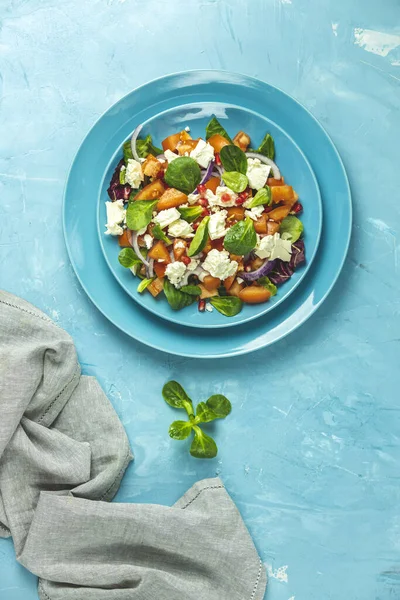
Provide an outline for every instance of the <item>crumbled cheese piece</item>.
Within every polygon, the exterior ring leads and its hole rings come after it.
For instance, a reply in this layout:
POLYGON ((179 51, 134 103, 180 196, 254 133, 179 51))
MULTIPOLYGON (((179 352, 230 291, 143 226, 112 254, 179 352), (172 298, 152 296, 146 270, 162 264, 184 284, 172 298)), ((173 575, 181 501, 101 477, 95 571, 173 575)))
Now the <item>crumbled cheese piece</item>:
POLYGON ((192 272, 193 271, 196 269, 199 264, 200 261, 192 258, 190 262, 187 266, 187 270, 192 272))
POLYGON ((178 249, 182 249, 186 247, 186 244, 181 240, 177 240, 175 244, 174 243, 174 248, 178 249))
POLYGON ((235 261, 231 261, 228 252, 224 250, 219 252, 217 249, 213 249, 208 253, 202 267, 214 277, 224 280, 229 277, 235 274, 239 264, 235 261))
POLYGON ((165 149, 164 155, 168 162, 169 163, 178 158, 179 158, 179 155, 175 153, 168 149, 166 151, 165 149))
POLYGON ((185 129, 186 132, 190 132, 190 127, 188 126, 186 126, 185 129))
POLYGON ((188 196, 188 204, 191 205, 192 205, 198 202, 200 197, 199 194, 190 193, 188 196))
POLYGON ((211 240, 222 238, 226 233, 225 223, 227 215, 227 210, 220 210, 220 211, 210 215, 208 226, 208 230, 209 236, 211 240))
POLYGON ((118 200, 114 202, 106 201, 107 220, 106 227, 105 235, 111 235, 115 236, 123 234, 123 229, 121 226, 125 219, 126 213, 124 206, 123 200, 118 200))
POLYGON ((208 312, 212 312, 213 310, 213 308, 211 304, 207 302, 205 306, 205 310, 208 312))
POLYGON ((153 243, 153 238, 150 234, 146 234, 145 236, 144 234, 144 242, 148 250, 152 247, 153 243))
POLYGON ((242 279, 243 278, 237 277, 236 282, 237 280, 237 283, 241 284, 245 281, 242 279))
POLYGON ((180 214, 176 207, 160 211, 153 219, 153 222, 158 223, 162 229, 163 229, 175 221, 180 219, 180 214))
POLYGON ((125 173, 125 180, 131 187, 135 189, 139 188, 141 183, 144 179, 142 168, 140 162, 133 159, 128 159, 127 165, 125 173))
POLYGON ((182 280, 184 276, 186 271, 186 267, 184 263, 179 261, 175 261, 167 265, 165 273, 171 283, 176 287, 178 287, 182 280))
POLYGON ((168 233, 171 237, 177 237, 186 238, 194 236, 193 231, 191 224, 186 221, 182 219, 178 219, 169 226, 168 233))
POLYGON ((207 168, 210 162, 214 157, 214 149, 209 143, 204 141, 205 140, 200 139, 196 146, 190 153, 190 157, 194 159, 202 168, 207 168))
POLYGON ((231 207, 236 205, 236 201, 238 197, 236 193, 235 193, 226 186, 217 186, 215 195, 211 190, 207 189, 205 196, 209 203, 210 207, 217 206, 224 207, 231 207), (226 194, 229 195, 230 200, 226 201, 222 201, 222 196, 226 194))
POLYGON ((255 207, 250 210, 246 210, 244 215, 250 218, 254 221, 258 221, 257 220, 261 215, 264 211, 264 205, 260 205, 255 207))
POLYGON ((255 253, 259 258, 274 260, 279 258, 280 259, 287 262, 291 260, 291 245, 290 241, 281 239, 279 232, 272 235, 267 235, 259 240, 255 253))
POLYGON ((253 159, 249 158, 248 163, 247 173, 246 174, 249 182, 249 186, 254 189, 258 190, 262 188, 265 184, 269 174, 271 167, 262 163, 258 158, 253 159))

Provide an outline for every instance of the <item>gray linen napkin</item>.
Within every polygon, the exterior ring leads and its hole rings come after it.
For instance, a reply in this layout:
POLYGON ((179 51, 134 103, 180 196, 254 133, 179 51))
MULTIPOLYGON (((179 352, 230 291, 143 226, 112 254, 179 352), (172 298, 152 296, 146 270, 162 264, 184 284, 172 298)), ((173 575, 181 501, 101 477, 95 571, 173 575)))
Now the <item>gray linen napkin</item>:
POLYGON ((107 503, 113 498, 132 456, 125 432, 113 408, 94 378, 81 375, 74 346, 70 336, 36 308, 13 295, 0 291, 0 537, 12 536, 18 561, 39 577, 39 598, 45 600, 260 600, 264 597, 266 574, 249 534, 236 508, 219 478, 199 481, 172 507, 156 505, 107 503))

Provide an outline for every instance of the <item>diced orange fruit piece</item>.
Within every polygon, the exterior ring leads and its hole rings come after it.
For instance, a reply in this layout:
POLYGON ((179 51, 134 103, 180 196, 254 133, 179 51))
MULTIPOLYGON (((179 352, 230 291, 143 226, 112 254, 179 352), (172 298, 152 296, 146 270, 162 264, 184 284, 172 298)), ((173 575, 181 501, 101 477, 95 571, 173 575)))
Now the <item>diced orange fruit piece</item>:
POLYGON ((156 279, 149 284, 147 288, 152 295, 154 297, 155 297, 160 294, 163 289, 163 278, 161 277, 157 277, 156 279))
POLYGON ((237 206, 235 207, 231 207, 227 209, 228 216, 227 217, 228 222, 232 222, 244 220, 244 216, 245 212, 243 207, 237 206))
POLYGON ((212 291, 218 288, 221 284, 221 280, 218 278, 214 277, 210 275, 208 275, 204 277, 203 281, 203 285, 208 291, 212 291))
POLYGON ((164 151, 169 150, 173 152, 176 150, 178 144, 181 140, 181 132, 178 132, 178 133, 170 135, 162 141, 162 147, 164 151))
POLYGON ((119 236, 118 237, 119 246, 122 247, 130 247, 131 245, 129 240, 130 234, 129 230, 125 229, 121 235, 119 236))
POLYGON ((165 190, 156 206, 157 210, 160 211, 168 209, 179 206, 179 205, 187 203, 187 199, 188 199, 187 195, 180 191, 174 188, 170 188, 165 190))
POLYGON ((267 234, 269 235, 273 235, 278 232, 280 228, 280 224, 270 220, 268 220, 267 223, 267 234))
POLYGON ((242 131, 239 131, 235 136, 233 139, 233 143, 245 152, 246 152, 248 147, 250 144, 250 138, 247 134, 242 131))
POLYGON ((237 279, 235 279, 233 283, 230 285, 229 290, 226 286, 226 284, 227 280, 225 280, 224 284, 228 292, 228 295, 233 296, 239 297, 240 292, 243 288, 243 284, 238 283, 237 279))
POLYGON ((143 172, 146 176, 156 178, 160 172, 163 168, 162 164, 151 154, 149 154, 146 159, 142 164, 142 168, 143 172))
POLYGON ((213 297, 218 295, 218 290, 217 288, 210 290, 207 289, 202 283, 198 284, 201 290, 200 300, 201 299, 205 299, 213 297))
POLYGON ((184 239, 176 238, 173 243, 173 252, 175 260, 180 260, 186 253, 187 243, 184 239))
POLYGON ((228 140, 221 135, 219 134, 215 134, 212 136, 207 140, 209 144, 213 147, 215 152, 219 153, 223 147, 230 144, 228 140))
POLYGON ((282 185, 280 186, 272 186, 271 189, 272 202, 277 203, 281 201, 294 201, 294 192, 292 186, 282 185))
POLYGON ((148 257, 153 259, 157 261, 160 260, 164 263, 168 264, 171 262, 171 258, 167 248, 162 240, 158 240, 151 249, 148 254, 148 257))
POLYGON ((282 177, 281 179, 269 178, 267 180, 267 185, 270 187, 279 186, 283 186, 284 184, 284 178, 282 177))
POLYGON ((159 179, 145 186, 135 197, 134 200, 153 200, 157 198, 161 197, 165 190, 165 186, 163 184, 159 179))
POLYGON ((239 298, 244 302, 250 304, 255 304, 262 303, 268 301, 271 296, 271 292, 265 288, 260 286, 251 285, 251 286, 243 288, 239 293, 239 298))
POLYGON ((199 140, 188 139, 179 143, 176 149, 181 156, 185 155, 185 153, 190 153, 197 145, 199 140))
POLYGON ((233 284, 235 280, 236 276, 237 275, 234 275, 229 277, 224 280, 224 286, 227 291, 229 291, 233 284))
POLYGON ((162 263, 158 262, 154 262, 154 270, 158 278, 160 278, 164 277, 167 265, 167 263, 166 262, 162 263))
POLYGON ((289 213, 292 207, 288 206, 281 206, 273 210, 268 213, 268 218, 273 220, 277 222, 281 222, 289 213))
POLYGON ((267 214, 263 213, 254 223, 254 227, 256 232, 260 234, 264 234, 267 233, 267 214))
POLYGON ((204 184, 206 188, 210 190, 211 190, 215 195, 217 187, 220 185, 220 178, 218 177, 212 177, 204 184))

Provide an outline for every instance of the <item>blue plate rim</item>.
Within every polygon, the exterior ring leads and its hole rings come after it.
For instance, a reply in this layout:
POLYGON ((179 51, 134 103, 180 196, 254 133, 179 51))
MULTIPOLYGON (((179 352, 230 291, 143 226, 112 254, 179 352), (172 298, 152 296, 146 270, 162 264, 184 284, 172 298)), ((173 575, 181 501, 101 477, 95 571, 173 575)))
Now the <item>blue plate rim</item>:
MULTIPOLYGON (((316 238, 314 250, 310 258, 307 256, 306 264, 301 268, 300 275, 294 285, 285 293, 283 288, 283 293, 280 298, 271 305, 266 304, 265 308, 261 311, 241 320, 235 321, 231 321, 226 316, 226 323, 212 324, 193 324, 188 322, 182 323, 175 320, 171 317, 158 313, 156 307, 152 308, 141 302, 140 296, 136 297, 118 276, 116 272, 115 267, 111 264, 105 248, 100 215, 101 205, 101 191, 104 186, 104 180, 109 169, 120 149, 115 150, 107 165, 98 190, 97 223, 97 230, 101 249, 105 260, 113 276, 124 291, 137 303, 144 309, 150 312, 160 319, 173 323, 179 326, 200 329, 224 329, 230 327, 239 326, 264 316, 272 311, 279 306, 292 295, 292 294, 304 280, 311 267, 313 262, 317 256, 318 249, 321 237, 323 225, 323 210, 321 194, 317 178, 306 155, 301 148, 287 132, 283 130, 281 126, 274 122, 274 126, 278 128, 290 141, 299 153, 307 166, 312 178, 317 193, 319 216, 318 231, 316 238)), ((151 120, 157 117, 164 113, 158 113, 141 124, 144 126, 151 120)), ((246 109, 237 105, 231 105, 244 110, 246 109)), ((132 90, 128 95, 137 90, 132 90)))
MULTIPOLYGON (((111 317, 106 314, 84 284, 75 265, 71 248, 68 240, 66 226, 66 200, 69 181, 81 148, 93 129, 115 105, 108 107, 94 122, 83 138, 75 154, 68 172, 64 188, 62 207, 62 222, 64 238, 68 255, 76 277, 90 300, 105 318, 126 335, 153 349, 170 354, 189 358, 212 359, 228 358, 248 354, 269 346, 283 339, 295 331, 309 319, 320 307, 331 292, 337 281, 343 268, 348 252, 351 238, 353 217, 352 195, 348 176, 342 159, 331 137, 324 127, 312 113, 300 102, 291 95, 280 88, 256 77, 242 73, 218 69, 190 69, 192 70, 174 72, 158 77, 135 88, 120 98, 117 102, 121 102, 133 92, 137 92, 169 78, 210 74, 249 80, 257 84, 267 85, 287 97, 301 108, 321 131, 331 146, 341 171, 348 199, 347 208, 349 214, 347 231, 340 261, 334 275, 318 301, 309 311, 307 315, 269 342, 249 347, 243 347, 235 350, 214 354, 210 353, 206 355, 167 349, 157 344, 152 343, 141 336, 135 336, 128 333, 111 317)), ((144 314, 148 311, 143 310, 144 314)))

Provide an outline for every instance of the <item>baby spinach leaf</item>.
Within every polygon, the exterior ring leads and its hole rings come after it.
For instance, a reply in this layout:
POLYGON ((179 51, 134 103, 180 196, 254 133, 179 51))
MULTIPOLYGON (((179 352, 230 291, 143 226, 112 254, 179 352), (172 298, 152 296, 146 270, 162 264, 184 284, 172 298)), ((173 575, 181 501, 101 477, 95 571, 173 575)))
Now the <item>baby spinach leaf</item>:
POLYGON ((169 238, 167 236, 164 232, 159 224, 160 223, 156 223, 152 229, 152 234, 154 238, 162 241, 167 245, 168 245, 172 244, 172 240, 169 238))
POLYGON ((200 458, 214 458, 217 454, 218 450, 217 446, 215 442, 211 437, 207 435, 197 426, 193 426, 194 438, 190 449, 190 453, 193 457, 200 458))
POLYGON ((271 282, 269 278, 267 276, 263 276, 257 280, 257 283, 269 290, 272 296, 276 295, 277 291, 277 286, 271 282))
POLYGON ((208 228, 209 216, 206 216, 201 222, 192 240, 187 253, 189 257, 191 257, 197 254, 203 250, 206 245, 208 238, 208 228))
POLYGON ((119 252, 118 259, 121 265, 126 268, 131 268, 136 265, 140 265, 143 263, 136 254, 132 248, 126 247, 128 248, 124 248, 119 252))
POLYGON ((132 149, 131 148, 131 144, 130 140, 127 140, 123 145, 123 153, 125 162, 127 163, 129 159, 133 159, 132 149))
POLYGON ((239 255, 243 255, 247 254, 253 250, 257 242, 257 238, 253 222, 250 218, 246 218, 246 219, 237 223, 227 230, 224 241, 224 246, 227 251, 233 254, 239 255))
POLYGON ((213 412, 216 418, 224 418, 229 415, 232 409, 231 403, 225 396, 220 394, 216 394, 211 396, 207 401, 206 404, 209 410, 213 412))
POLYGON ((191 304, 195 301, 195 297, 189 294, 185 293, 178 289, 166 278, 165 278, 163 286, 163 290, 168 302, 173 310, 180 310, 191 304))
POLYGON ((222 177, 225 183, 230 189, 236 193, 240 193, 244 191, 248 185, 248 180, 247 176, 240 173, 236 171, 227 171, 223 173, 222 177))
POLYGON ((182 292, 193 296, 197 296, 201 295, 201 289, 199 286, 195 285, 186 285, 179 289, 182 291, 182 292))
POLYGON ((195 422, 198 423, 205 423, 210 422, 216 419, 217 417, 210 407, 208 407, 206 403, 202 402, 201 402, 197 405, 196 412, 196 417, 195 422))
POLYGON ((171 438, 178 440, 183 440, 187 438, 190 434, 192 430, 192 424, 188 421, 179 421, 179 420, 172 423, 169 428, 169 434, 171 438))
POLYGON ((225 296, 223 297, 215 296, 210 298, 210 302, 213 307, 219 312, 225 316, 230 317, 234 316, 240 312, 242 308, 242 301, 238 297, 232 296, 225 296))
POLYGON ((206 127, 206 140, 207 140, 214 135, 218 134, 225 138, 226 139, 231 143, 233 142, 226 131, 215 116, 214 115, 206 127))
POLYGON ((220 156, 221 160, 223 166, 226 171, 235 171, 240 173, 246 176, 247 170, 247 159, 246 155, 238 146, 232 145, 227 145, 222 148, 220 152, 220 156))
POLYGON ((155 278, 146 278, 141 281, 142 282, 138 285, 137 290, 140 294, 141 293, 153 282, 155 278))
POLYGON ((275 155, 275 150, 274 141, 272 137, 269 133, 267 133, 261 143, 256 152, 261 154, 273 160, 275 155))
POLYGON ((260 205, 270 205, 272 201, 272 195, 270 186, 266 186, 257 191, 257 192, 248 205, 245 205, 250 209, 260 205))
POLYGON ((150 222, 152 218, 152 213, 158 202, 158 199, 154 200, 137 200, 129 203, 126 214, 126 222, 129 229, 136 231, 141 229, 147 226, 150 222))
POLYGON ((179 157, 170 163, 165 174, 165 180, 168 185, 181 191, 186 194, 192 193, 200 182, 201 180, 201 173, 200 168, 196 161, 189 157, 179 157))
POLYGON ((140 158, 146 158, 150 154, 156 156, 162 154, 163 150, 153 145, 151 135, 147 135, 145 139, 136 139, 136 152, 140 158))
POLYGON ((194 416, 193 405, 191 400, 181 385, 177 382, 172 380, 166 383, 163 388, 162 393, 164 400, 171 406, 175 408, 181 408, 185 409, 189 416, 194 416))
POLYGON ((196 220, 201 216, 204 209, 200 206, 193 206, 191 207, 178 207, 178 211, 179 211, 182 219, 190 223, 195 221, 196 220))
POLYGON ((284 218, 281 224, 279 232, 282 238, 287 239, 293 244, 299 239, 303 232, 303 224, 298 218, 293 215, 289 215, 285 218, 284 218), (282 235, 285 234, 285 236, 282 235))

